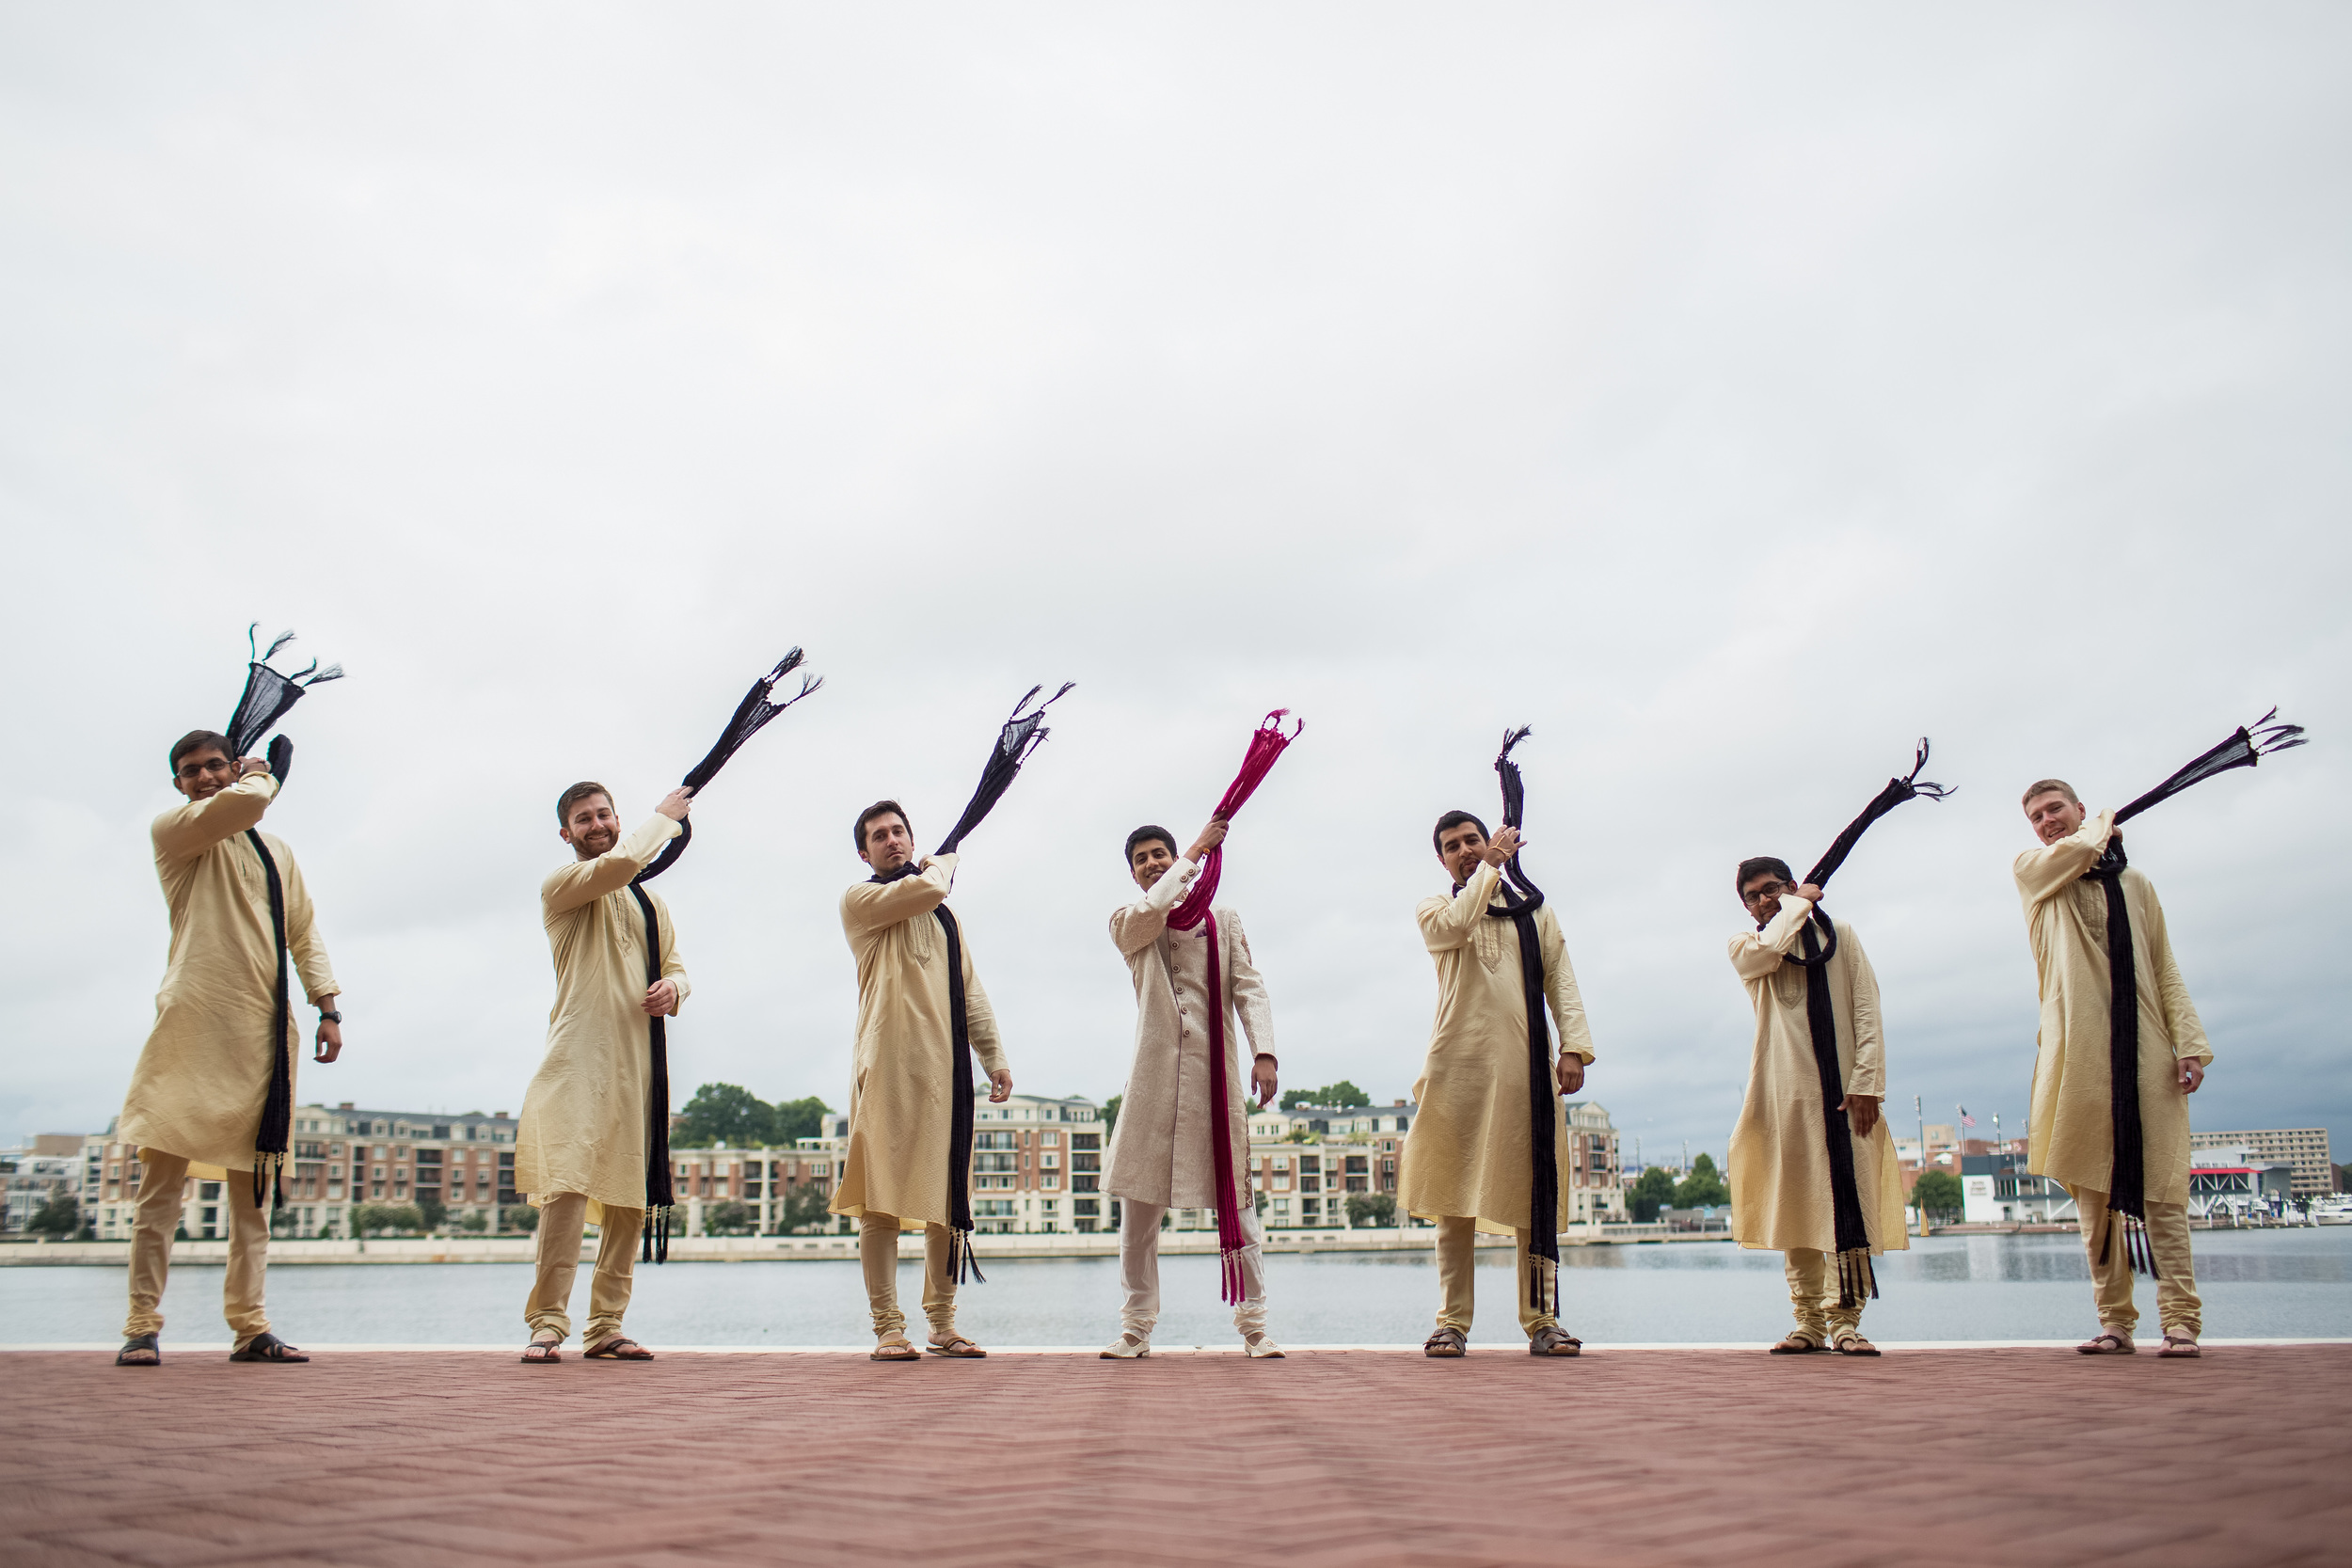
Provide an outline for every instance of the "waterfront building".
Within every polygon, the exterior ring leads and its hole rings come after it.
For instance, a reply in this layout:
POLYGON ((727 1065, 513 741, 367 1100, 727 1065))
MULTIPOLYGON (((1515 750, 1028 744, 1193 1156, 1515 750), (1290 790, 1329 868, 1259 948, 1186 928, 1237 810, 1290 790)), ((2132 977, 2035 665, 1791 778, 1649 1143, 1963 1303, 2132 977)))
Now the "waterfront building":
POLYGON ((2245 1152, 2247 1164, 2288 1163, 2293 1168, 2293 1195, 2296 1197, 2326 1196, 2336 1189, 2328 1132, 2321 1128, 2231 1132, 2191 1132, 2191 1149, 2237 1148, 2245 1152))
POLYGON ((0 1150, 0 1183, 5 1183, 5 1197, 0 1199, 0 1233, 21 1234, 26 1231, 34 1215, 60 1192, 79 1197, 82 1187, 82 1137, 77 1134, 38 1134, 29 1147, 0 1150))
POLYGON ((827 1116, 825 1132, 798 1140, 794 1147, 734 1148, 723 1143, 707 1148, 672 1148, 673 1188, 683 1235, 707 1235, 722 1205, 740 1205, 743 1222, 758 1236, 787 1233, 786 1217, 792 1198, 805 1188, 817 1196, 812 1216, 800 1228, 835 1229, 838 1220, 823 1212, 846 1154, 846 1117, 827 1116))
POLYGON ((1104 1135, 1100 1109, 1090 1100, 1015 1094, 1004 1104, 989 1104, 984 1092, 976 1092, 971 1197, 976 1231, 991 1234, 1083 1232, 1110 1228, 1101 1184, 1104 1135))
POLYGON ((1963 1221, 1969 1224, 2047 1223, 2076 1220, 2077 1211, 2073 1198, 2058 1181, 2027 1172, 2026 1152, 2021 1145, 1997 1151, 1985 1150, 1962 1154, 1960 1175, 1963 1196, 1963 1221))
MULTIPOLYGON (((353 1209, 364 1205, 416 1206, 429 1217, 437 1206, 454 1227, 488 1231, 498 1227, 498 1211, 524 1202, 513 1188, 516 1121, 504 1112, 453 1114, 363 1109, 346 1103, 297 1105, 292 1117, 292 1149, 284 1176, 284 1206, 274 1223, 277 1233, 293 1237, 350 1237, 353 1209)), ((129 1240, 140 1173, 137 1148, 113 1140, 111 1125, 107 1132, 88 1135, 83 1141, 83 1200, 99 1240, 129 1240)), ((228 1235, 220 1181, 188 1178, 183 1227, 189 1239, 216 1239, 228 1235)))

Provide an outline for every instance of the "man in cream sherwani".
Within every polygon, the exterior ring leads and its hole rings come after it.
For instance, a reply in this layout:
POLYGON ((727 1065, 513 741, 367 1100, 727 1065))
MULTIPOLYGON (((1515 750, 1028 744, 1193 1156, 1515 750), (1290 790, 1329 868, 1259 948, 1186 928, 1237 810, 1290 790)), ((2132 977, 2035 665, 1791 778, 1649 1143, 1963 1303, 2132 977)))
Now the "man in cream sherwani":
POLYGON ((218 1183, 230 1240, 222 1294, 237 1362, 296 1363, 309 1358, 271 1333, 263 1298, 270 1212, 253 1192, 257 1139, 273 1074, 272 1051, 285 1049, 291 1092, 297 1035, 292 1017, 275 1021, 278 958, 263 846, 282 888, 286 948, 304 993, 320 1011, 316 1061, 334 1062, 342 1047, 338 990, 299 868, 285 841, 258 829, 278 788, 264 761, 231 757, 227 737, 200 729, 176 742, 168 761, 183 804, 157 817, 151 828, 154 858, 170 921, 168 967, 156 997, 156 1019, 134 1072, 115 1136, 138 1148, 140 1170, 129 1268, 130 1308, 119 1365, 145 1366, 160 1361, 161 1305, 187 1178, 218 1183))
POLYGON ((1218 936, 1221 997, 1208 996, 1208 921, 1189 930, 1171 929, 1168 917, 1198 873, 1202 859, 1225 836, 1225 822, 1214 819, 1181 859, 1167 829, 1140 827, 1126 839, 1127 867, 1144 896, 1112 913, 1109 935, 1131 969, 1138 1007, 1136 1053, 1108 1153, 1105 1190, 1121 1202, 1122 1333, 1101 1354, 1106 1360, 1148 1356, 1160 1306, 1158 1258, 1160 1224, 1170 1208, 1207 1209, 1235 1203, 1247 1243, 1240 1256, 1246 1298, 1235 1307, 1234 1320, 1249 1356, 1279 1357, 1284 1354, 1266 1332, 1262 1233, 1248 1178, 1248 1112, 1251 1091, 1262 1108, 1279 1088, 1270 1004, 1237 913, 1221 904, 1211 911, 1218 936), (1229 1147, 1235 1191, 1216 1192, 1214 1141, 1221 1136, 1229 1147), (1211 1072, 1226 1076, 1226 1126, 1212 1126, 1211 1072), (1223 1009, 1224 1059, 1212 1061, 1211 1009, 1223 1009), (1235 1018, 1254 1053, 1250 1071, 1243 1075, 1235 1018))
POLYGON ((1424 1354, 1443 1357, 1463 1355, 1472 1318, 1475 1237, 1479 1230, 1517 1235, 1518 1318, 1535 1355, 1576 1355, 1580 1347, 1550 1310, 1533 1306, 1532 1227, 1548 1224, 1555 1234, 1567 1224, 1570 1187, 1565 1117, 1557 1096, 1577 1093, 1596 1054, 1557 918, 1549 902, 1535 911, 1545 997, 1558 1033, 1552 1103, 1558 1202, 1551 1215, 1533 1215, 1529 1020, 1516 921, 1487 914, 1502 887, 1502 868, 1522 846, 1517 830, 1506 826, 1490 840, 1476 816, 1455 810, 1443 815, 1432 835, 1437 853, 1456 886, 1452 896, 1423 899, 1416 916, 1438 974, 1440 994, 1428 1053, 1413 1093, 1420 1108, 1406 1139, 1400 1174, 1400 1204, 1412 1215, 1435 1220, 1441 1307, 1424 1354))
MULTIPOLYGON (((2100 1332, 2076 1349, 2086 1354, 2131 1354, 2137 1317, 2131 1263, 2121 1227, 2107 1235, 2114 1153, 2110 1058, 2110 990, 2105 889, 2084 877, 2102 857, 2115 830, 2112 810, 2090 816, 2068 783, 2047 778, 2031 785, 2021 804, 2042 847, 2018 854, 2012 870, 2027 918, 2040 990, 2040 1023, 2029 1114, 2028 1170, 2061 1182, 2074 1198, 2090 1267, 2100 1332)), ((2137 983, 2139 1104, 2147 1231, 2159 1275, 2157 1303, 2167 1357, 2197 1356, 2201 1322, 2186 1218, 2190 1161, 2187 1095, 2197 1092, 2214 1054, 2169 946, 2163 910, 2148 879, 2129 866, 2119 879, 2130 921, 2137 983)))
MULTIPOLYGON (((1740 864, 1736 891, 1759 927, 1732 937, 1729 957, 1753 1003, 1756 1025, 1749 1085, 1728 1150, 1734 1239, 1745 1247, 1784 1251, 1796 1328, 1772 1348, 1775 1354, 1803 1354, 1829 1348, 1852 1356, 1878 1354, 1859 1330, 1863 1303, 1842 1307, 1834 1260, 1836 1227, 1821 1083, 1810 1032, 1807 971, 1785 959, 1797 947, 1821 893, 1818 886, 1797 884, 1785 861, 1760 856, 1740 864)), ((1890 1131, 1879 1113, 1884 1095, 1884 1052, 1874 971, 1852 927, 1835 920, 1836 948, 1825 963, 1843 1094, 1834 1108, 1847 1113, 1856 1194, 1872 1252, 1907 1249, 1900 1175, 1890 1131)))
POLYGON ((690 809, 691 790, 674 789, 640 827, 623 837, 610 794, 601 784, 585 781, 565 790, 556 805, 560 835, 575 852, 575 862, 547 876, 542 884, 543 922, 558 978, 545 1056, 525 1095, 516 1135, 516 1185, 539 1211, 536 1275, 524 1312, 532 1335, 522 1358, 532 1365, 555 1362, 571 1327, 568 1312, 585 1223, 598 1223, 601 1234, 583 1342, 587 1358, 644 1361, 652 1354, 621 1332, 645 1214, 650 1112, 651 1018, 676 1015, 690 990, 666 903, 647 890, 660 933, 659 981, 646 983, 645 916, 629 885, 677 832, 690 809))
MULTIPOLYGON (((951 1181, 970 1176, 950 1170, 956 1052, 946 930, 937 914, 951 890, 957 855, 916 856, 910 823, 897 801, 882 800, 860 815, 852 834, 859 855, 876 874, 845 891, 839 912, 856 963, 859 993, 845 1170, 831 1199, 831 1212, 859 1220, 859 1250, 879 1361, 917 1361, 922 1355, 906 1338, 896 1282, 900 1229, 920 1228, 925 1234, 924 1309, 930 1325, 929 1350, 954 1358, 982 1357, 984 1350, 956 1330, 956 1276, 951 1181)), ((989 1078, 991 1102, 1009 1101, 1013 1083, 992 1006, 977 976, 968 928, 957 927, 968 1043, 989 1078)))

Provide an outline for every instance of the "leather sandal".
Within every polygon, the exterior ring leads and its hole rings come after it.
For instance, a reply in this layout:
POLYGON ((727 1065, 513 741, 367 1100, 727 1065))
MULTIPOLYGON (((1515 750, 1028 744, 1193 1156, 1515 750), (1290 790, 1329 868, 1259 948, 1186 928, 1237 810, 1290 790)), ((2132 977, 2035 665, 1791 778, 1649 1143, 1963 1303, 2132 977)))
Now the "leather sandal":
POLYGON ((2161 1358, 2198 1358, 2201 1356, 2201 1347, 2195 1338, 2167 1332, 2164 1337, 2163 1348, 2156 1354, 2161 1358))
POLYGON ((2113 1330, 2104 1330, 2090 1339, 2075 1347, 2078 1353, 2086 1354, 2128 1354, 2136 1353, 2136 1347, 2128 1333, 2113 1330))
POLYGON ((1463 1331, 1440 1325, 1423 1344, 1424 1355, 1433 1358, 1457 1358, 1466 1354, 1467 1338, 1463 1331))
POLYGON ((231 1362, 267 1362, 286 1364, 306 1363, 309 1357, 270 1332, 264 1330, 241 1348, 233 1350, 229 1358, 231 1362))
POLYGON ((879 1342, 869 1355, 869 1359, 879 1361, 919 1362, 922 1358, 921 1354, 901 1335, 879 1342))
POLYGON ((624 1361, 644 1361, 653 1359, 655 1355, 634 1340, 621 1336, 614 1336, 583 1352, 583 1359, 601 1359, 624 1361))
POLYGON ((951 1333, 945 1340, 934 1338, 924 1347, 930 1352, 949 1358, 985 1358, 988 1353, 975 1342, 960 1334, 951 1333))
POLYGON ((1857 1332, 1846 1331, 1836 1337, 1834 1348, 1841 1355, 1853 1356, 1875 1357, 1882 1354, 1878 1348, 1857 1332))
POLYGON ((522 1364, 531 1365, 555 1364, 561 1361, 560 1348, 562 1338, 541 1338, 535 1335, 527 1344, 519 1359, 522 1364))
POLYGON ((115 1364, 119 1366, 154 1366, 160 1364, 159 1336, 151 1333, 129 1338, 118 1354, 115 1364), (143 1355, 145 1359, 131 1359, 135 1355, 143 1355))
POLYGON ((1792 1355, 1818 1353, 1827 1348, 1822 1342, 1799 1330, 1791 1333, 1771 1348, 1769 1354, 1776 1355, 1792 1355))
POLYGON ((1581 1341, 1555 1325, 1547 1325, 1534 1331, 1530 1338, 1529 1351, 1533 1355, 1572 1357, 1581 1354, 1581 1341))

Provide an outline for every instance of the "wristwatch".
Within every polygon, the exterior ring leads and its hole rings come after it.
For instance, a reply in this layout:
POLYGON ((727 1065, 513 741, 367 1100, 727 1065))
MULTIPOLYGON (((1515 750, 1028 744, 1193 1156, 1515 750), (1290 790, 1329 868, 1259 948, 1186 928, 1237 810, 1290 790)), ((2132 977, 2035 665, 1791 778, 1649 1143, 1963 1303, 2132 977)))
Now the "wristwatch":
POLYGON ((342 1022, 342 1016, 340 1010, 321 1010, 319 1016, 321 1022, 331 1022, 339 1024, 342 1022))

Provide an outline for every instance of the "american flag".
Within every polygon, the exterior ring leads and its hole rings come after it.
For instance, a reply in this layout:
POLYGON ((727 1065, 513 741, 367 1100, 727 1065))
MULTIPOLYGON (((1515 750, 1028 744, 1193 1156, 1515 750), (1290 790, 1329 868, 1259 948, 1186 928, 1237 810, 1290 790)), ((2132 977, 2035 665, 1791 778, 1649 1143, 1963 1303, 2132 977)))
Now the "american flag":
POLYGON ((1963 1128, 1974 1128, 1977 1124, 1975 1118, 1966 1112, 1964 1107, 1960 1107, 1961 1115, 1961 1122, 1963 1128))

